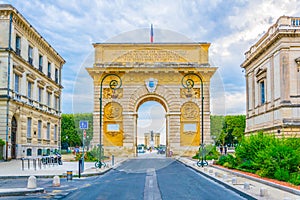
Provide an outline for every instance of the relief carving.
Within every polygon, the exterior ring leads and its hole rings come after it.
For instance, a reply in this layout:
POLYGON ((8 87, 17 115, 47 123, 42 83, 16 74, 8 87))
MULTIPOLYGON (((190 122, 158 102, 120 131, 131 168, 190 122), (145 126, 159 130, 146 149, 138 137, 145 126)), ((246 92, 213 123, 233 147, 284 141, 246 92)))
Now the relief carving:
POLYGON ((182 114, 183 118, 188 120, 192 120, 196 119, 199 114, 199 110, 198 106, 195 103, 191 102, 187 102, 189 103, 185 103, 182 108, 182 114))
POLYGON ((121 117, 122 113, 122 108, 120 104, 114 102, 110 102, 112 103, 109 103, 105 106, 104 111, 104 115, 105 115, 107 119, 115 120, 121 117))

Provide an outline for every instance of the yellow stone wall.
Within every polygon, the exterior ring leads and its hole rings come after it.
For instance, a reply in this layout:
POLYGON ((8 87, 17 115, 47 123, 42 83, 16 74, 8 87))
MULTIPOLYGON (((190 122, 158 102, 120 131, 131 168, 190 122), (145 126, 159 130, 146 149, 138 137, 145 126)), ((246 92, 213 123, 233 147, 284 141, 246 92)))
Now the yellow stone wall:
POLYGON ((166 114, 166 141, 167 151, 172 151, 174 155, 190 156, 195 154, 199 147, 200 143, 200 119, 201 103, 200 99, 201 89, 201 85, 200 76, 203 82, 203 89, 204 105, 203 109, 204 117, 204 142, 207 144, 212 142, 210 136, 210 78, 217 69, 208 65, 208 49, 210 44, 204 43, 183 43, 181 44, 94 44, 95 52, 95 62, 93 67, 87 69, 94 82, 94 137, 92 143, 95 147, 99 142, 99 109, 100 83, 107 74, 117 74, 122 80, 122 87, 114 92, 109 89, 110 81, 117 77, 109 76, 103 82, 103 99, 102 103, 104 110, 102 114, 104 131, 104 146, 106 155, 117 154, 123 156, 135 156, 137 143, 137 121, 138 117, 137 112, 140 105, 147 101, 157 101, 165 108, 166 114), (120 123, 122 126, 122 133, 110 137, 111 145, 108 147, 106 124, 107 123, 105 107, 112 102, 116 103, 121 106, 122 114, 122 119, 120 123), (182 80, 185 75, 191 73, 195 75, 188 76, 194 81, 194 88, 189 90, 182 86, 182 80), (184 131, 183 127, 185 123, 196 123, 196 130, 193 134, 188 134, 184 131), (192 106, 192 110, 196 110, 196 114, 193 119, 187 117, 189 108, 182 110, 185 105, 192 106), (149 79, 157 81, 154 91, 149 90, 147 83, 149 79), (182 116, 184 111, 185 117, 182 116))

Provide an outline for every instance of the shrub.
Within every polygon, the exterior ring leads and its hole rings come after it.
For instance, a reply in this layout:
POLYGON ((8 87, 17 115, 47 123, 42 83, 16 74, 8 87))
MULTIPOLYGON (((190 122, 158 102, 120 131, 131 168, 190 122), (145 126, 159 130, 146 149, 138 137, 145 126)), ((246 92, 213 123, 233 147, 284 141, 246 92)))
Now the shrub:
POLYGON ((288 171, 285 169, 280 169, 280 168, 276 170, 274 174, 274 178, 281 181, 288 181, 289 179, 289 171, 288 171))
MULTIPOLYGON (((213 160, 211 159, 217 160, 219 156, 219 154, 217 150, 216 151, 216 146, 212 145, 207 145, 206 147, 205 145, 204 151, 205 159, 208 160, 213 160)), ((200 159, 202 156, 202 149, 200 148, 201 149, 197 152, 195 156, 193 156, 193 159, 198 159, 199 157, 199 152, 200 154, 200 159)))
POLYGON ((290 176, 289 182, 295 185, 300 185, 300 172, 294 172, 296 173, 291 173, 290 176))
POLYGON ((227 155, 222 155, 217 162, 217 164, 222 165, 225 167, 231 168, 235 168, 237 166, 236 159, 233 155, 229 154, 227 155))
POLYGON ((5 144, 5 140, 4 142, 1 138, 0 141, 0 146, 4 146, 5 144))

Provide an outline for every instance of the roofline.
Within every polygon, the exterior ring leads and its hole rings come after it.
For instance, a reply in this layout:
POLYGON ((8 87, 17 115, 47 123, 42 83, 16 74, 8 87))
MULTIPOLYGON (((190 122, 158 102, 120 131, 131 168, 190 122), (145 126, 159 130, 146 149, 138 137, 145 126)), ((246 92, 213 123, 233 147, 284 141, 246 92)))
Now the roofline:
POLYGON ((32 26, 29 22, 15 7, 10 4, 0 4, 0 11, 3 10, 11 10, 13 12, 23 20, 25 21, 30 28, 30 29, 34 29, 33 30, 41 39, 42 40, 47 44, 49 48, 53 50, 59 58, 63 61, 62 64, 65 64, 66 62, 58 52, 51 46, 49 42, 47 42, 45 38, 32 26))
POLYGON ((204 42, 177 42, 173 43, 169 42, 158 42, 160 43, 156 42, 154 43, 146 42, 140 43, 128 42, 120 43, 122 42, 117 42, 115 43, 111 42, 109 43, 92 43, 92 45, 155 45, 153 46, 158 45, 189 45, 206 44, 210 44, 212 43, 204 42))

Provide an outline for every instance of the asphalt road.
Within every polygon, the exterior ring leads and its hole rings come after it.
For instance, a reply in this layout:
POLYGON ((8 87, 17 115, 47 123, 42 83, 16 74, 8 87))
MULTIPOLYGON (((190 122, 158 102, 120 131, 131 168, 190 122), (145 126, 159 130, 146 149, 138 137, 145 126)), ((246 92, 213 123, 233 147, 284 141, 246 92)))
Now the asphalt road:
POLYGON ((88 187, 73 192, 72 194, 68 195, 66 199, 90 199, 106 200, 114 199, 123 200, 160 199, 170 200, 189 199, 202 200, 200 199, 215 200, 220 199, 224 200, 228 199, 232 200, 245 199, 238 194, 233 192, 222 186, 202 176, 198 173, 186 167, 182 164, 171 159, 134 159, 124 163, 116 170, 110 172, 95 181, 88 187))
POLYGON ((225 200, 231 200, 246 199, 238 194, 211 180, 204 177, 195 171, 172 159, 164 158, 162 159, 133 159, 125 162, 116 169, 109 172, 101 176, 74 180, 71 182, 66 182, 62 181, 62 186, 58 188, 49 187, 49 181, 45 180, 41 181, 41 187, 46 187, 47 193, 43 194, 36 194, 28 196, 18 197, 11 197, 8 199, 43 199, 47 198, 64 199, 76 199, 117 200, 148 200, 153 199, 157 200, 161 199, 168 200, 187 199, 204 200, 216 200, 220 199, 225 200))

